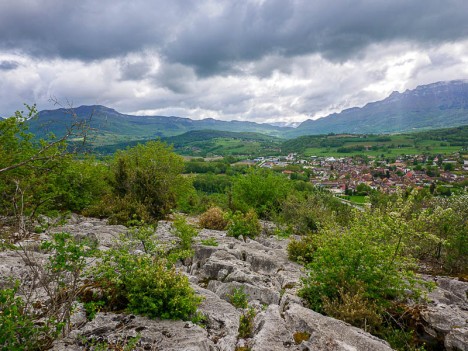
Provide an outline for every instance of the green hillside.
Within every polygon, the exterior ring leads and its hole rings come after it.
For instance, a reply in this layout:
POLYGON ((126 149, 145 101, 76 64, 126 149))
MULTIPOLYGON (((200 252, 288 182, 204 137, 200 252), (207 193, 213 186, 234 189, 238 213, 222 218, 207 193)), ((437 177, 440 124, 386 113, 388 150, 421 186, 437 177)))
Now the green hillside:
POLYGON ((74 119, 81 120, 85 119, 89 120, 92 129, 90 137, 91 143, 95 146, 102 146, 118 144, 131 145, 135 142, 179 135, 193 130, 212 130, 238 132, 249 132, 260 133, 279 137, 284 131, 293 128, 284 128, 270 125, 244 121, 221 121, 210 118, 199 120, 192 120, 188 118, 157 116, 138 116, 122 114, 112 109, 102 106, 81 106, 72 110, 74 115, 67 109, 48 110, 39 112, 38 117, 29 122, 30 131, 40 137, 52 133, 56 135, 63 135, 74 119))
POLYGON ((281 146, 283 152, 294 152, 308 156, 348 156, 360 154, 375 156, 383 154, 388 155, 433 153, 447 154, 459 151, 468 148, 468 126, 434 130, 424 132, 389 135, 366 135, 342 134, 312 135, 304 136, 285 141, 281 146))
MULTIPOLYGON (((278 138, 258 133, 244 132, 233 132, 210 130, 202 130, 198 131, 192 131, 176 136, 161 138, 161 140, 174 147, 175 151, 181 155, 201 157, 213 156, 217 155, 222 156, 248 156, 278 154, 282 140, 278 138)), ((138 143, 143 143, 147 140, 138 140, 134 141, 113 144, 94 147, 94 151, 101 154, 110 154, 119 149, 123 149, 134 146, 138 143)))

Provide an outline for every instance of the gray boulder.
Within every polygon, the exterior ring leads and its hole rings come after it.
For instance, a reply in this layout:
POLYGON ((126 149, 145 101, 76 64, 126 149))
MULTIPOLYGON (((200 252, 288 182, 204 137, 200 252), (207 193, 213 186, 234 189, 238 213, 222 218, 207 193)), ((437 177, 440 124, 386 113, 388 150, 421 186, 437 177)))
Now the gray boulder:
POLYGON ((468 351, 468 283, 446 277, 426 277, 427 280, 433 281, 437 284, 437 288, 428 294, 429 302, 426 306, 423 306, 421 312, 422 326, 427 338, 433 341, 442 340, 444 347, 448 350, 453 350, 468 351))

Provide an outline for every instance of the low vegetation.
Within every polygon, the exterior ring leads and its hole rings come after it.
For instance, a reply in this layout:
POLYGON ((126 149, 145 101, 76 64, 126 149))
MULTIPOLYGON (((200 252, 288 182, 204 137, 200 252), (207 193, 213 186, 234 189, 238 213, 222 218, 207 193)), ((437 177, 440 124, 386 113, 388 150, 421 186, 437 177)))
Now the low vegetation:
POLYGON ((202 214, 199 218, 199 225, 204 228, 208 229, 219 230, 224 230, 228 224, 227 214, 222 211, 219 207, 212 207, 202 214))
MULTIPOLYGON (((153 318, 198 320, 197 308, 202 301, 190 286, 187 277, 175 268, 176 263, 193 255, 193 244, 199 232, 176 211, 199 216, 199 227, 227 231, 228 235, 237 238, 256 238, 263 232, 260 220, 275 221, 276 232, 282 239, 294 234, 287 247, 290 259, 303 265, 306 273, 300 293, 311 309, 343 320, 386 339, 398 350, 411 350, 420 346, 411 335, 411 327, 399 319, 405 301, 409 299, 417 303, 431 287, 419 278, 418 272, 466 276, 468 264, 468 195, 442 193, 445 189, 410 189, 390 195, 382 194, 362 186, 349 199, 357 202, 356 196, 364 196, 370 207, 355 209, 308 182, 308 173, 287 176, 279 171, 233 165, 234 159, 210 162, 196 159, 186 162, 163 142, 153 141, 122 150, 109 159, 99 160, 74 152, 65 138, 49 138, 38 142, 28 131, 25 123, 36 111, 32 107, 28 115, 19 113, 14 117, 0 122, 0 214, 12 224, 0 223, 0 250, 16 250, 32 263, 35 259, 31 250, 17 245, 22 240, 47 229, 49 219, 72 212, 101 217, 133 228, 111 249, 101 252, 91 242, 77 240, 68 233, 58 233, 35 250, 48 255, 47 263, 30 265, 30 274, 50 296, 51 304, 40 313, 26 297, 27 284, 14 282, 0 290, 0 344, 8 349, 46 350, 55 338, 68 332, 71 314, 77 300, 82 302, 90 320, 100 311, 125 311, 153 318), (172 232, 176 238, 172 244, 158 242, 155 232, 158 220, 173 218, 172 232), (90 261, 98 262, 89 270, 90 261)), ((248 306, 246 294, 241 288, 231 292, 230 302, 243 310, 240 320, 239 337, 248 338, 253 332, 255 309, 248 306)), ((362 144, 360 136, 307 138, 324 148, 357 148, 347 143, 362 144)), ((395 142, 395 137, 369 136, 367 142, 386 144, 395 142)), ((202 245, 217 246, 217 239, 200 239, 202 245)), ((297 340, 306 340, 310 335, 297 333, 297 340)), ((410 137, 416 142, 422 143, 417 134, 410 137)), ((86 125, 76 125, 84 134, 86 125)))
POLYGON ((254 238, 260 234, 261 230, 261 226, 259 222, 257 214, 254 210, 250 209, 247 213, 244 214, 238 211, 228 216, 227 234, 236 238, 238 238, 241 236, 245 238, 254 238))

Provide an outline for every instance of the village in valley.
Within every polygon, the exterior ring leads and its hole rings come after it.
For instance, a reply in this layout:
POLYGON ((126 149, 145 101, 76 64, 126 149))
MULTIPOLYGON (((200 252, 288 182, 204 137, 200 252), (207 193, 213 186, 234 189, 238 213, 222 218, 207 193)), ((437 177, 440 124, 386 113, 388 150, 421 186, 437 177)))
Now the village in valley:
POLYGON ((441 195, 450 195, 455 188, 466 190, 468 177, 468 160, 456 153, 450 156, 444 155, 433 156, 419 155, 409 155, 393 158, 378 158, 374 156, 326 157, 313 156, 307 157, 301 157, 295 153, 291 153, 286 156, 262 157, 244 161, 244 163, 264 168, 277 169, 283 169, 282 173, 292 177, 307 177, 314 185, 325 188, 337 195, 367 195, 370 190, 377 190, 386 194, 394 193, 397 189, 416 188, 427 188, 432 192, 441 195))

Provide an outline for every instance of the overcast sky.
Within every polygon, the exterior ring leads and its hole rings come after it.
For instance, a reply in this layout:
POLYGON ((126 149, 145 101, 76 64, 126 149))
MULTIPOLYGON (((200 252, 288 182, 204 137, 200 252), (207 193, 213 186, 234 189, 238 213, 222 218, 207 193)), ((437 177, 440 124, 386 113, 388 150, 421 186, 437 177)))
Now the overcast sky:
POLYGON ((69 100, 74 106, 96 104, 105 105, 123 113, 182 116, 197 119, 211 117, 226 120, 234 119, 261 122, 285 121, 290 122, 320 117, 340 110, 384 98, 393 91, 400 91, 436 81, 468 78, 468 0, 460 0, 169 0, 165 1, 145 0, 0 0, 0 115, 6 116, 21 108, 23 103, 37 103, 39 110, 56 108, 49 100, 52 96, 66 105, 69 100))

